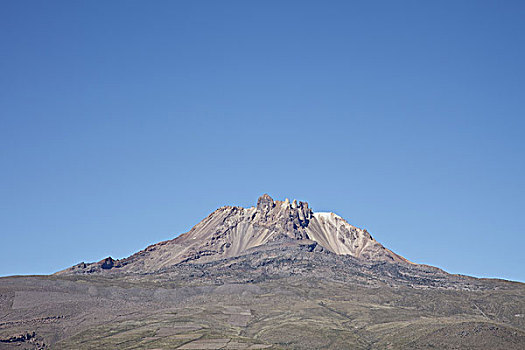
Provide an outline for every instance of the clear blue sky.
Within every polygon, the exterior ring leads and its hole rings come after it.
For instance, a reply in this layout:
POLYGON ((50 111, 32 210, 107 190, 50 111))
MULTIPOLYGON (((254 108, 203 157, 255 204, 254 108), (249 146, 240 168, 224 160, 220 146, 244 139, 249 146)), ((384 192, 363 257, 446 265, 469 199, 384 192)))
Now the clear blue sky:
POLYGON ((315 211, 334 211, 355 225, 368 229, 377 240, 412 261, 438 266, 450 272, 525 281, 525 2, 519 1, 78 1, 0 1, 0 275, 51 273, 82 261, 97 261, 109 255, 121 259, 146 246, 184 232, 221 205, 252 206, 265 191, 277 199, 292 198, 308 201, 315 211))

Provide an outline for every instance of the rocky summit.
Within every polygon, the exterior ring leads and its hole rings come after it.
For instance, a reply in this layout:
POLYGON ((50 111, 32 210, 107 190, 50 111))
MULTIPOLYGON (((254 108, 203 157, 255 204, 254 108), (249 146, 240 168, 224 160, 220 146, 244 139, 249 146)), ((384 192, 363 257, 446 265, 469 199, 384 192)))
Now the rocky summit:
POLYGON ((275 201, 266 193, 250 208, 227 206, 219 208, 187 232, 171 240, 157 243, 124 259, 106 258, 96 263, 81 263, 49 276, 16 276, 0 278, 0 349, 525 349, 525 285, 517 282, 453 275, 435 267, 413 263, 384 247, 365 230, 353 226, 334 213, 314 212, 305 201, 275 201))

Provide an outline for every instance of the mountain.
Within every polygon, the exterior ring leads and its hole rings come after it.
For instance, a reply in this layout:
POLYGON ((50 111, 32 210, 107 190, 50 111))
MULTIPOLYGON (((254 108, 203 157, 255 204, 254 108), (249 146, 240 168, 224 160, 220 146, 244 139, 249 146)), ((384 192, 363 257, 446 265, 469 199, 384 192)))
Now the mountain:
POLYGON ((150 272, 178 264, 187 262, 200 263, 229 258, 253 252, 272 242, 292 240, 299 244, 313 244, 318 251, 325 250, 340 255, 348 255, 367 261, 409 262, 404 258, 387 249, 373 239, 367 231, 354 227, 334 213, 315 213, 309 208, 308 203, 294 200, 275 201, 266 193, 258 199, 256 207, 245 208, 233 206, 225 206, 216 210, 186 233, 172 240, 155 244, 123 260, 114 260, 110 257, 97 263, 89 264, 81 263, 63 272, 92 272, 111 269, 132 272, 150 272))
POLYGON ((171 240, 154 244, 127 258, 116 260, 110 257, 95 263, 81 263, 50 276, 16 276, 0 278, 0 349, 525 349, 525 284, 495 279, 481 279, 448 273, 435 267, 413 263, 382 246, 367 231, 354 227, 336 214, 313 212, 305 201, 276 201, 264 194, 253 208, 226 206, 216 210, 186 233, 171 240))

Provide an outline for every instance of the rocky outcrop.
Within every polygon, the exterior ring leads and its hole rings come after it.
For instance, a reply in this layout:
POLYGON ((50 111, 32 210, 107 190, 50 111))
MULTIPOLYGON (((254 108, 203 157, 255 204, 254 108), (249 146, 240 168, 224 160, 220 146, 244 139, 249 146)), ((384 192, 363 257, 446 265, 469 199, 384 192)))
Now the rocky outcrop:
POLYGON ((3 349, 4 347, 7 349, 19 349, 44 350, 48 349, 48 347, 41 336, 37 336, 36 331, 30 332, 25 332, 7 336, 0 336, 0 348, 3 349), (2 343, 5 345, 1 345, 2 343))
POLYGON ((267 211, 271 209, 275 206, 275 204, 273 200, 268 194, 265 194, 259 198, 257 202, 257 210, 261 212, 263 212, 267 211))
POLYGON ((30 340, 35 337, 35 332, 28 332, 24 333, 10 336, 4 338, 0 338, 0 342, 7 343, 16 343, 25 342, 30 340))

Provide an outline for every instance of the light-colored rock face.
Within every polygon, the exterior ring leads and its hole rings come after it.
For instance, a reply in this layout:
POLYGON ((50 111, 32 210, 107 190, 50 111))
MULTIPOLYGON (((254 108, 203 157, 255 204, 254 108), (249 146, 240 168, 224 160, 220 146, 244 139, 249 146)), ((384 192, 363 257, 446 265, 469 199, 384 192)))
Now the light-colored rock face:
POLYGON ((334 253, 341 255, 350 255, 359 258, 370 260, 405 262, 409 261, 385 248, 379 243, 365 230, 352 226, 345 220, 339 216, 331 212, 313 213, 313 217, 306 229, 308 237, 334 253))
POLYGON ((337 254, 353 256, 357 258, 374 261, 407 262, 405 259, 385 248, 371 237, 367 231, 354 227, 334 213, 314 213, 305 202, 275 201, 267 194, 259 198, 256 207, 247 208, 226 206, 218 209, 186 233, 172 240, 153 245, 119 262, 124 270, 137 271, 152 271, 183 262, 201 263, 241 255, 263 247, 268 243, 291 240, 309 242, 314 241, 323 248, 337 254))

